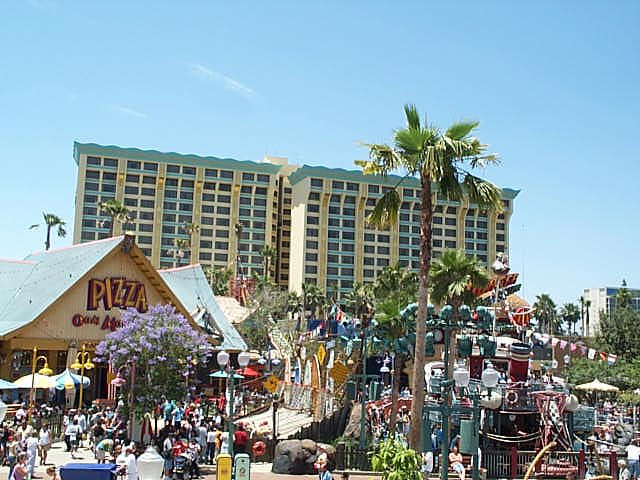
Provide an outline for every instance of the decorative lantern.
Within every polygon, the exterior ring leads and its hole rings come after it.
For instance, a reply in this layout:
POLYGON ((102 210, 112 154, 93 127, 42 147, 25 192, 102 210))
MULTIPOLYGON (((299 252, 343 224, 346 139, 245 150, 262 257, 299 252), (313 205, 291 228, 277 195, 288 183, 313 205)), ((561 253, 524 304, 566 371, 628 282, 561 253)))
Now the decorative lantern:
POLYGON ((161 479, 164 466, 164 460, 157 452, 154 447, 149 446, 143 454, 136 461, 139 480, 157 480, 161 479))

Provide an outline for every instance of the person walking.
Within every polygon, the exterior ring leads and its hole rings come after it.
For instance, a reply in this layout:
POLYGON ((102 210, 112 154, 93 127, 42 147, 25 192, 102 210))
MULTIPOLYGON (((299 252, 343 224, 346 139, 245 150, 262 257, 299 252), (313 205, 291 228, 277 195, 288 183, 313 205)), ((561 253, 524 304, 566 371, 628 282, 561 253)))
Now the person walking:
POLYGON ((27 463, 27 453, 20 453, 18 456, 16 465, 13 468, 9 477, 9 480, 25 480, 28 474, 27 463))
POLYGON ((29 478, 33 478, 35 469, 36 461, 38 453, 39 440, 38 439, 38 435, 35 431, 27 438, 26 442, 27 464, 28 468, 29 478))
POLYGON ((237 429, 234 433, 233 444, 234 454, 242 453, 246 453, 246 449, 248 441, 248 436, 244 428, 244 424, 240 423, 237 427, 237 429))
POLYGON ((46 463, 48 452, 51 446, 51 433, 47 423, 43 423, 39 433, 38 447, 40 459, 40 465, 45 465, 46 463))
POLYGON ((209 464, 212 465, 214 464, 216 453, 216 430, 211 424, 207 432, 206 443, 207 446, 206 451, 206 455, 208 459, 209 464))

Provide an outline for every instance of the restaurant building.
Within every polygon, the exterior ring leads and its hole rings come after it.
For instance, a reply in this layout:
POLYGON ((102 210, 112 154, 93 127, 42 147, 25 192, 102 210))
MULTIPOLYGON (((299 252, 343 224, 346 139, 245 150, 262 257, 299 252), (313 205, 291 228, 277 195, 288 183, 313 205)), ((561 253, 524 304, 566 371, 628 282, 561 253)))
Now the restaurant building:
MULTIPOLYGON (((152 304, 171 304, 188 319, 192 326, 208 334, 215 349, 225 349, 230 352, 238 352, 248 348, 242 338, 220 309, 200 266, 191 265, 169 270, 156 270, 135 243, 133 236, 125 235, 31 254, 23 260, 0 260, 0 379, 14 380, 23 375, 30 374, 33 348, 47 358, 49 367, 57 374, 72 364, 83 345, 92 355, 97 344, 121 325, 121 312, 130 307, 145 313, 152 304)), ((107 398, 108 386, 113 376, 106 364, 98 364, 94 370, 85 373, 91 380, 92 398, 107 398)), ((42 361, 35 367, 42 368, 42 361)))

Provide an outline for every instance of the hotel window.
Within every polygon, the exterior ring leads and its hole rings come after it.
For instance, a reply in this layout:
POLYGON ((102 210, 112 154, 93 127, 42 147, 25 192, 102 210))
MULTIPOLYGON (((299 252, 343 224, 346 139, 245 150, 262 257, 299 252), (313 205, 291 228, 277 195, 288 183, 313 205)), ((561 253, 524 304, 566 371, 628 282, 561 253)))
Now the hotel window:
POLYGON ((328 250, 335 251, 341 250, 340 249, 340 247, 338 243, 334 242, 329 242, 328 245, 328 250))
POLYGON ((102 177, 103 181, 115 181, 116 179, 116 175, 115 173, 107 172, 103 172, 102 177))
POLYGON ((476 238, 483 240, 487 240, 488 238, 488 236, 486 232, 477 232, 476 234, 476 238))
POLYGON ((204 176, 208 178, 217 178, 218 174, 218 171, 219 170, 206 168, 205 171, 204 176))
POLYGON ((141 163, 137 161, 128 161, 127 164, 127 168, 130 169, 140 170, 141 168, 141 163))
POLYGON ((474 250, 475 246, 473 242, 465 242, 465 249, 470 250, 474 250))
POLYGON ((308 199, 312 201, 319 201, 319 198, 320 196, 318 192, 310 192, 309 195, 308 199))
POLYGON ((95 233, 93 232, 89 232, 83 231, 81 235, 81 240, 84 241, 90 241, 95 240, 95 233))
POLYGON ((202 228, 200 231, 202 237, 212 237, 213 235, 213 230, 208 228, 202 228))
POLYGON ((420 251, 416 249, 414 250, 412 250, 412 255, 415 257, 419 257, 420 253, 420 251))
POLYGON ((180 203, 179 206, 179 210, 182 211, 192 211, 193 205, 189 203, 180 203))
POLYGON ((437 205, 434 210, 435 213, 442 213, 443 211, 443 207, 441 205, 437 205))
POLYGON ((204 225, 212 225, 214 224, 214 220, 213 217, 212 217, 205 216, 201 217, 201 223, 204 225))
POLYGON ((364 252, 367 253, 375 253, 375 247, 371 245, 365 245, 364 248, 364 252))
POLYGON ((353 274, 354 272, 352 268, 342 268, 341 271, 341 275, 349 276, 353 276, 353 274))
POLYGON ((363 259, 364 265, 374 265, 374 263, 375 259, 372 257, 364 257, 363 259))
POLYGON ((167 213, 163 214, 163 221, 166 222, 175 222, 176 220, 176 215, 174 214, 165 214, 167 213))
POLYGON ((226 242, 216 241, 214 245, 215 247, 215 249, 222 250, 227 250, 229 245, 228 242, 226 242))
POLYGON ((366 206, 375 206, 376 204, 376 200, 373 198, 367 198, 366 201, 366 206))
POLYGON ((264 183, 269 183, 270 181, 270 176, 268 175, 262 174, 258 174, 256 178, 257 180, 257 182, 264 183))
POLYGON ((242 180, 245 181, 254 181, 255 179, 255 175, 252 173, 243 173, 242 176, 242 180))
POLYGON ((496 224, 497 230, 505 230, 505 223, 502 223, 500 222, 496 224))
POLYGON ((229 238, 229 231, 227 230, 218 229, 217 231, 216 229, 216 238, 229 238))
POLYGON ((168 198, 173 199, 177 198, 177 190, 165 190, 165 195, 164 193, 165 198, 168 198))
POLYGON ((167 171, 168 173, 172 173, 179 174, 180 172, 180 167, 177 165, 167 165, 167 171))
POLYGON ((215 253, 214 256, 214 261, 226 262, 228 258, 228 255, 223 253, 215 253))
POLYGON ((129 198, 125 198, 124 201, 125 206, 132 207, 137 207, 138 205, 138 200, 136 199, 129 198))
POLYGON ((448 237, 455 237, 456 235, 456 231, 452 229, 445 229, 445 236, 448 237))
POLYGON ((354 232, 350 232, 344 231, 342 233, 342 238, 345 240, 354 240, 354 232))
POLYGON ((410 221, 410 215, 406 213, 401 213, 400 216, 400 220, 403 221, 410 221))
POLYGON ((343 211, 343 215, 348 216, 355 216, 355 209, 351 208, 343 208, 342 213, 343 211))
POLYGON ((85 190, 89 190, 98 191, 98 183, 85 181, 85 190))
POLYGON ((305 273, 308 274, 317 274, 317 266, 313 265, 306 265, 305 268, 305 273))
POLYGON ((445 218, 445 224, 451 226, 455 226, 456 224, 456 219, 454 218, 449 217, 445 218))
POLYGON ((340 220, 337 218, 329 218, 328 221, 328 225, 334 227, 339 227, 340 225, 340 220))
POLYGON ((420 215, 413 215, 412 218, 413 222, 420 222, 420 215))
POLYGON ((317 241, 313 241, 307 240, 306 243, 306 248, 309 249, 314 249, 314 250, 318 248, 318 243, 317 241))
POLYGON ((181 186, 184 190, 184 188, 189 189, 193 189, 194 185, 194 182, 191 180, 183 180, 185 179, 181 180, 181 186))
POLYGON ((97 208, 93 207, 83 207, 83 214, 86 215, 97 215, 97 208))
POLYGON ((151 163, 145 162, 144 165, 144 170, 149 171, 157 171, 158 167, 159 166, 155 163, 151 163))
POLYGON ((127 174, 126 177, 126 182, 133 183, 138 183, 139 181, 139 175, 129 174, 127 174))
POLYGON ((144 196, 155 196, 155 188, 142 188, 141 190, 141 194, 144 196))
POLYGON ((209 213, 213 214, 214 212, 214 206, 212 205, 202 205, 201 210, 204 213, 209 213))
POLYGON ((340 213, 340 207, 331 206, 330 208, 329 206, 329 213, 333 215, 339 215, 340 213))
POLYGON ((499 252, 504 252, 505 250, 505 246, 503 245, 497 245, 496 247, 496 251, 499 252))
POLYGON ((162 227, 162 233, 169 234, 174 234, 175 232, 175 227, 166 225, 162 227))
POLYGON ((100 173, 101 172, 88 170, 86 173, 86 178, 88 179, 95 180, 99 180, 100 174, 100 173))
MULTIPOLYGON (((327 275, 338 275, 339 271, 337 267, 327 267, 326 270, 327 275)), ((316 273, 315 271, 313 272, 306 272, 309 273, 316 273)))
POLYGON ((343 190, 344 188, 344 182, 340 181, 332 181, 332 189, 339 190, 343 190))
POLYGON ((319 212, 319 205, 315 204, 309 204, 307 208, 309 212, 315 213, 319 212))
POLYGON ((138 235, 137 238, 138 243, 143 244, 151 244, 152 242, 152 237, 150 236, 146 236, 138 235))
POLYGON ((341 280, 341 288, 345 289, 349 289, 353 288, 353 281, 349 280, 341 280))
MULTIPOLYGON (((152 200, 146 200, 142 199, 144 200, 140 200, 140 207, 147 208, 154 208, 154 201, 152 200)), ((175 207, 175 204, 174 205, 175 207)))
POLYGON ((153 226, 152 224, 142 223, 138 225, 138 230, 144 232, 152 232, 153 230, 153 226))
POLYGON ((328 233, 328 238, 331 238, 336 239, 334 238, 339 238, 339 231, 333 230, 329 230, 328 233))
POLYGON ((354 263, 354 257, 352 256, 343 255, 341 259, 343 264, 348 264, 353 265, 354 263))
POLYGON ((359 191, 359 184, 350 182, 348 182, 347 185, 347 190, 350 191, 359 191))
POLYGON ((145 176, 143 176, 142 183, 144 184, 148 184, 155 185, 156 181, 155 177, 145 176))
POLYGON ((406 248, 400 248, 399 251, 399 255, 402 256, 409 256, 410 250, 406 248))
POLYGON ((456 214, 456 207, 450 207, 452 206, 448 207, 446 213, 449 214, 456 214))
POLYGON ((88 156, 87 159, 87 164, 90 165, 95 165, 100 166, 101 164, 101 159, 98 157, 88 156))
POLYGON ((82 222, 82 226, 84 227, 95 228, 96 225, 96 221, 91 219, 84 219, 82 222))
POLYGON ((505 240, 505 235, 503 234, 496 234, 496 240, 502 242, 506 241, 505 240))
MULTIPOLYGON (((307 216, 307 223, 313 225, 318 225, 319 223, 319 217, 311 216, 307 216)), ((331 218, 330 220, 332 220, 331 218)))
POLYGON ((456 243, 457 242, 453 241, 446 240, 445 243, 445 248, 456 248, 456 243))
POLYGON ((118 161, 117 159, 109 158, 104 158, 104 163, 103 163, 105 167, 112 167, 116 168, 118 165, 118 161))
POLYGON ((364 241, 374 242, 375 240, 375 234, 368 233, 364 233, 364 241))
POLYGON ((475 224, 474 220, 465 219, 465 227, 473 228, 475 225, 475 224))
POLYGON ((390 236, 388 235, 383 235, 379 234, 378 237, 378 242, 387 243, 389 243, 390 239, 390 236))
POLYGON ((215 209, 218 214, 225 215, 229 215, 230 213, 230 208, 228 207, 219 206, 215 209))
POLYGON ((378 185, 370 185, 372 184, 368 185, 368 193, 372 193, 376 194, 379 193, 380 189, 378 185))
POLYGON ((307 236, 312 237, 317 237, 318 235, 318 229, 311 228, 307 228, 306 230, 307 236))
POLYGON ((344 203, 347 204, 355 204, 356 202, 356 198, 353 196, 345 196, 344 199, 344 203))
POLYGON ((306 253, 305 256, 305 260, 307 261, 311 261, 316 262, 318 258, 318 257, 317 253, 306 253))
POLYGON ((203 193, 202 196, 202 200, 206 202, 214 202, 215 200, 215 195, 213 194, 203 193))
POLYGON ((346 252, 353 252, 354 250, 354 244, 343 244, 342 246, 342 250, 346 252))
POLYGON ((187 200, 193 200, 193 193, 189 191, 181 191, 180 194, 180 199, 187 200))
POLYGON ((219 185, 218 183, 218 190, 221 191, 230 192, 231 190, 231 184, 224 183, 220 183, 219 185))
POLYGON ((346 219, 342 221, 342 226, 346 228, 355 228, 355 221, 353 220, 346 220, 346 219))
POLYGON ((363 276, 366 277, 371 278, 369 277, 374 277, 374 270, 368 269, 364 269, 363 272, 363 276))
POLYGON ((208 249, 212 248, 212 241, 202 240, 200 242, 200 248, 204 248, 208 249))
POLYGON ((138 195, 139 191, 139 189, 138 187, 130 186, 126 185, 128 186, 125 186, 125 194, 130 195, 138 195))
POLYGON ((399 239, 399 243, 404 245, 408 245, 410 242, 409 238, 404 236, 400 236, 399 239))
POLYGON ((231 199, 230 195, 225 195, 219 194, 218 197, 218 202, 221 203, 231 203, 231 199))
POLYGON ((209 252, 200 252, 199 255, 199 259, 202 261, 210 261, 212 257, 211 253, 209 252))
POLYGON ((465 231, 465 238, 472 239, 476 236, 475 235, 473 231, 465 231))
POLYGON ((406 197, 413 197, 414 195, 414 191, 415 190, 411 189, 404 188, 403 191, 403 196, 406 197))
POLYGON ((482 251, 487 251, 487 244, 479 243, 476 245, 477 250, 482 251))
POLYGON ((387 255, 389 254, 389 247, 379 246, 377 247, 378 253, 378 254, 382 254, 387 255))
POLYGON ((265 226, 264 222, 260 221, 253 221, 253 228, 256 229, 264 229, 265 227, 265 226))
POLYGON ((197 170, 193 167, 182 166, 182 173, 186 175, 195 175, 196 171, 197 170))
POLYGON ((219 173, 221 178, 230 179, 234 178, 233 177, 233 171, 223 170, 222 169, 219 173))
POLYGON ((377 261, 377 266, 383 266, 385 267, 389 265, 389 260, 385 258, 378 258, 377 261))

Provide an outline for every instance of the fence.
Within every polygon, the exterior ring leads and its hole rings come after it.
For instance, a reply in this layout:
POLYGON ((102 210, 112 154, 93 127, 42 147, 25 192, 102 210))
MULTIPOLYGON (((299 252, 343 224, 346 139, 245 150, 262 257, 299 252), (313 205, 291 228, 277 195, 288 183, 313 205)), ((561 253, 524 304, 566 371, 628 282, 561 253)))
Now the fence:
POLYGON ((361 449, 357 446, 351 446, 340 442, 336 447, 336 470, 347 470, 372 471, 371 462, 371 458, 367 449, 361 449))
MULTIPOLYGON (((532 451, 519 451, 515 447, 510 450, 482 452, 482 467, 487 468, 487 478, 522 478, 538 452, 532 451)), ((566 477, 566 472, 554 468, 553 465, 561 464, 577 468, 577 478, 584 478, 586 469, 584 451, 574 452, 553 451, 544 456, 542 460, 535 466, 536 476, 562 478, 566 477)), ((609 473, 616 479, 616 474, 614 466, 609 473)), ((610 465, 617 465, 617 460, 610 461, 610 465)))
POLYGON ((301 428, 287 439, 312 439, 318 442, 327 443, 332 441, 343 434, 349 417, 350 408, 345 406, 340 409, 335 411, 332 415, 318 422, 312 422, 309 426, 301 428))

